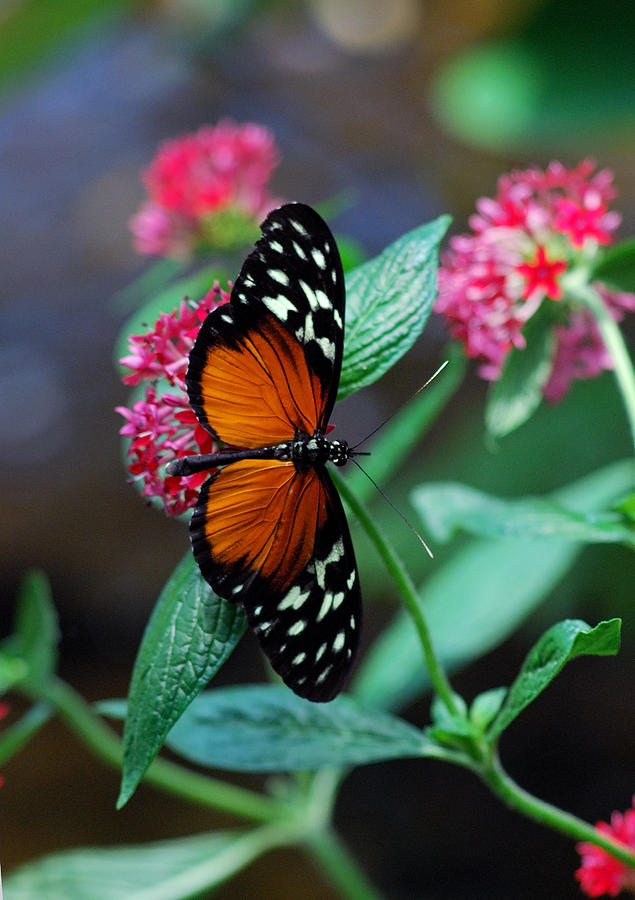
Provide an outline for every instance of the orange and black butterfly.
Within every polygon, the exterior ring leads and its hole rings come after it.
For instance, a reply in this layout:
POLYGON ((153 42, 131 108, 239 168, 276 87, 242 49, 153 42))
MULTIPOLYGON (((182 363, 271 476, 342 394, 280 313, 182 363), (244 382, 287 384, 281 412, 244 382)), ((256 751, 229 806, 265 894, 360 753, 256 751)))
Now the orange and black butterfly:
POLYGON ((261 226, 262 236, 244 263, 227 304, 212 311, 204 321, 190 355, 186 383, 190 402, 202 426, 225 447, 215 454, 188 457, 172 463, 170 473, 184 475, 219 466, 203 486, 189 527, 194 554, 203 576, 220 597, 240 604, 272 665, 293 692, 314 701, 329 701, 340 691, 357 652, 361 622, 361 593, 352 543, 341 500, 326 469, 327 461, 342 467, 353 454, 347 443, 324 437, 338 388, 343 355, 345 290, 341 259, 333 236, 323 219, 307 205, 292 203, 272 211, 261 226))

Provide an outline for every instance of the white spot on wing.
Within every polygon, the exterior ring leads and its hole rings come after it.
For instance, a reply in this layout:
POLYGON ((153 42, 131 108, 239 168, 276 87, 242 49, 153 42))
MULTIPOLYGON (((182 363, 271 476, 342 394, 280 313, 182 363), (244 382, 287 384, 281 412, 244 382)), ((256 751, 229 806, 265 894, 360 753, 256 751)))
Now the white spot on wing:
POLYGON ((345 597, 344 592, 339 592, 334 596, 333 601, 333 610, 337 610, 343 601, 345 597))
POLYGON ((330 309, 332 305, 327 295, 321 290, 317 290, 315 293, 316 299, 320 307, 324 309, 330 309))
POLYGON ((326 263, 324 255, 320 249, 316 247, 311 250, 311 254, 316 264, 320 269, 324 268, 326 263))
POLYGON ((299 665, 303 663, 306 658, 306 653, 304 652, 300 652, 302 653, 297 654, 295 658, 292 660, 292 664, 295 665, 299 665))
POLYGON ((288 636, 295 636, 303 632, 307 624, 306 620, 300 619, 293 624, 288 630, 288 636))
POLYGON ((320 674, 315 680, 317 685, 325 680, 328 676, 333 667, 332 665, 328 665, 320 674))
POLYGON ((320 647, 317 652, 315 657, 315 661, 318 662, 321 658, 326 650, 327 646, 326 642, 320 646, 320 647))
POLYGON ((317 344, 326 358, 330 361, 334 363, 335 355, 335 344, 326 337, 320 338, 316 337, 313 325, 313 317, 311 313, 308 313, 305 318, 305 326, 303 336, 300 328, 295 335, 306 344, 313 342, 317 344))
POLYGON ((289 224, 299 233, 306 236, 308 233, 304 227, 300 223, 293 219, 289 219, 289 224))
POLYGON ((338 562, 344 555, 344 546, 341 537, 333 546, 329 554, 324 560, 314 559, 316 579, 319 585, 323 590, 325 587, 325 573, 327 565, 338 562))
POLYGON ((285 286, 288 286, 289 282, 289 278, 283 270, 272 269, 268 270, 268 274, 272 279, 285 286))
POLYGON ((297 609, 301 608, 309 595, 308 591, 304 593, 300 590, 299 586, 297 585, 291 588, 287 594, 279 604, 277 608, 280 612, 290 608, 297 609))
POLYGON ((306 260, 307 258, 306 254, 301 246, 299 245, 294 241, 293 242, 293 246, 296 253, 301 259, 306 260))
POLYGON ((333 652, 338 653, 345 647, 346 637, 344 632, 339 632, 336 636, 333 642, 333 652))
POLYGON ((297 312, 295 305, 285 296, 281 294, 276 297, 263 297, 262 300, 263 304, 278 318, 282 321, 286 321, 290 311, 297 312))
POLYGON ((332 593, 326 592, 321 606, 315 621, 321 621, 327 614, 330 610, 333 603, 334 598, 332 593))

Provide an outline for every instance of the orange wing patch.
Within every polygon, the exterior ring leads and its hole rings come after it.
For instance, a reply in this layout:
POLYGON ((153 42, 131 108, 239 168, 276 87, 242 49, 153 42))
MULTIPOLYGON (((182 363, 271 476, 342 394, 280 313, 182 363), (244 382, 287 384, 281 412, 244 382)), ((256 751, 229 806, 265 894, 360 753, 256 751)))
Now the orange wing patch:
POLYGON ((311 435, 318 425, 319 413, 326 401, 323 387, 318 377, 309 370, 302 346, 275 317, 270 315, 259 320, 256 326, 245 330, 236 343, 226 340, 222 328, 214 341, 205 348, 198 385, 202 411, 208 423, 222 441, 235 446, 254 448, 282 442, 294 438, 296 428, 311 435))
MULTIPOLYGON (((316 471, 298 472, 293 463, 274 460, 246 460, 237 462, 220 471, 209 483, 206 500, 201 514, 200 529, 193 542, 203 539, 203 545, 194 549, 209 555, 220 575, 231 581, 244 580, 252 573, 265 580, 273 591, 282 593, 290 586, 310 561, 314 551, 317 530, 323 525, 326 509, 320 480, 316 471)), ((215 589, 223 596, 220 582, 215 589)))

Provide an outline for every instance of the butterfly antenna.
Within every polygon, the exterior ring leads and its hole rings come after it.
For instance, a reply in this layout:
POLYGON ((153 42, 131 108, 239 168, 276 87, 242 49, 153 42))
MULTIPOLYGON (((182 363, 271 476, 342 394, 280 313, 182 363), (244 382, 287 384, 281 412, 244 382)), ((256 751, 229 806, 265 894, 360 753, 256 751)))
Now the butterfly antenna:
POLYGON ((351 460, 360 470, 373 485, 384 499, 398 514, 424 547, 424 548, 432 560, 434 555, 423 538, 404 514, 393 502, 364 468, 360 464, 353 456, 351 460))
MULTIPOLYGON (((413 393, 407 402, 411 401, 433 381, 448 364, 450 360, 445 360, 439 367, 430 378, 413 393)), ((382 428, 396 415, 399 410, 397 409, 365 437, 350 449, 354 451, 358 447, 369 439, 382 428)))

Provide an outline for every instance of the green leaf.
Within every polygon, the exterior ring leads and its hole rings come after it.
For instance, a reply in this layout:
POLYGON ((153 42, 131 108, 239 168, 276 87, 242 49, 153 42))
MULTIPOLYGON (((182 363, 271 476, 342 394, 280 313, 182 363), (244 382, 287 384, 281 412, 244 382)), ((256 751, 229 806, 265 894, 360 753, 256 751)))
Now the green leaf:
MULTIPOLYGON (((575 561, 582 545, 553 539, 530 541, 508 538, 495 540, 475 540, 459 549, 442 568, 435 569, 420 591, 420 597, 438 655, 447 670, 452 671, 483 655, 507 638, 549 594, 575 561)), ((392 623, 381 635, 359 666, 352 692, 365 703, 387 709, 393 709, 408 703, 430 687, 420 645, 410 619, 405 613, 398 613, 392 623)), ((555 501, 573 510, 586 513, 605 508, 627 491, 632 483, 632 460, 626 460, 608 466, 555 492, 552 496, 555 501)))
POLYGON ((352 698, 343 694, 327 704, 313 703, 298 697, 285 687, 273 685, 250 685, 212 690, 200 696, 174 727, 166 742, 173 751, 199 765, 235 770, 273 772, 318 769, 324 767, 361 764, 402 757, 416 757, 425 754, 427 742, 422 732, 402 720, 376 710, 365 708, 352 698))
POLYGON ((22 866, 5 880, 7 900, 121 900, 172 900, 194 896, 221 883, 244 867, 274 843, 263 828, 251 832, 223 831, 137 845, 94 848, 80 848, 49 855, 22 866))
POLYGON ((620 501, 614 505, 614 509, 629 520, 630 522, 635 523, 635 493, 631 493, 620 499, 620 501))
POLYGON ((438 246, 449 224, 449 216, 443 216, 402 236, 383 251, 380 255, 358 267, 346 277, 347 300, 344 356, 338 396, 340 400, 357 390, 375 382, 410 348, 422 331, 436 296, 436 279, 438 246))
POLYGON ((37 688, 47 682, 56 669, 57 661, 57 645, 59 638, 57 616, 53 603, 49 583, 45 574, 38 570, 30 570, 24 578, 20 588, 14 629, 14 633, 4 645, 13 657, 21 659, 27 666, 22 679, 31 688, 37 688))
POLYGON ((591 276, 593 280, 597 280, 618 291, 635 293, 635 238, 630 238, 605 250, 599 255, 592 269, 591 276))
POLYGON ((162 313, 171 313, 181 302, 186 296, 198 302, 212 287, 217 279, 226 290, 227 275, 221 271, 217 263, 203 268, 192 274, 173 283, 150 299, 125 322, 120 331, 115 344, 114 355, 115 362, 120 370, 129 372, 118 364, 119 359, 129 354, 128 339, 132 334, 142 334, 151 327, 162 313))
POLYGON ((432 534, 440 540, 446 541, 459 529, 478 536, 542 538, 551 537, 563 540, 590 543, 622 543, 635 548, 635 530, 617 513, 609 512, 584 514, 569 510, 543 497, 531 497, 507 500, 489 495, 464 485, 450 482, 441 482, 416 488, 411 495, 413 505, 432 534))
POLYGON ((28 673, 28 667, 25 661, 13 653, 13 646, 14 640, 12 635, 4 641, 0 653, 0 696, 11 690, 14 686, 25 680, 28 673))
POLYGON ((476 696, 471 705, 469 715, 471 720, 479 732, 483 732, 498 713, 507 694, 507 688, 501 687, 488 690, 476 696))
POLYGON ((550 315, 540 309, 526 324, 522 332, 527 342, 524 349, 512 348, 505 361, 500 377, 492 385, 488 393, 485 415, 487 431, 495 438, 503 437, 527 421, 542 401, 542 389, 551 374, 554 346, 553 321, 550 315))
POLYGON ((161 594, 144 634, 134 667, 128 702, 128 714, 124 731, 124 752, 122 785, 117 807, 122 807, 132 794, 146 770, 160 749, 169 731, 184 711, 228 658, 244 632, 245 618, 241 608, 215 596, 200 574, 189 552, 177 567, 161 594))
POLYGON ((621 622, 618 618, 599 623, 594 629, 581 620, 566 620, 551 627, 539 640, 530 651, 518 676, 510 687, 504 705, 489 730, 488 737, 494 740, 518 716, 520 712, 540 694, 569 661, 580 655, 614 655, 619 651, 621 622))

